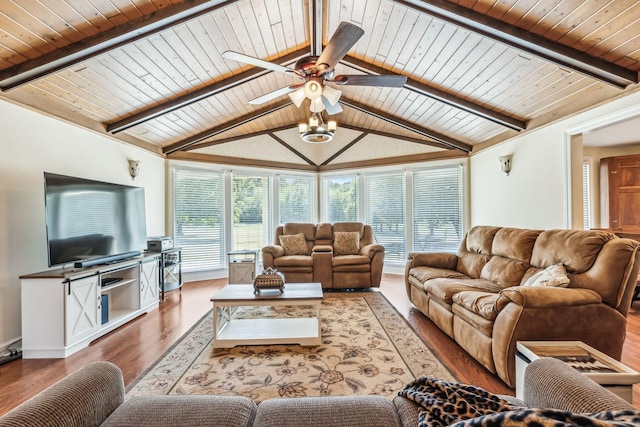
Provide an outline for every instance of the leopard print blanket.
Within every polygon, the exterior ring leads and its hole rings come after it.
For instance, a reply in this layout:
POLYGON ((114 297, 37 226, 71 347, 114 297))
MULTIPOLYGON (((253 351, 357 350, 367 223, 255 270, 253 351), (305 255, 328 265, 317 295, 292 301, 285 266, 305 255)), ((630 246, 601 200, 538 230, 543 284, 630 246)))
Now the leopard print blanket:
POLYGON ((419 405, 418 427, 439 427, 444 426, 467 427, 476 426, 481 427, 506 426, 567 427, 571 426, 590 427, 628 427, 640 425, 640 411, 615 411, 592 414, 579 414, 551 409, 539 409, 517 406, 481 388, 475 386, 450 382, 428 377, 421 377, 406 385, 399 395, 405 397, 419 405))

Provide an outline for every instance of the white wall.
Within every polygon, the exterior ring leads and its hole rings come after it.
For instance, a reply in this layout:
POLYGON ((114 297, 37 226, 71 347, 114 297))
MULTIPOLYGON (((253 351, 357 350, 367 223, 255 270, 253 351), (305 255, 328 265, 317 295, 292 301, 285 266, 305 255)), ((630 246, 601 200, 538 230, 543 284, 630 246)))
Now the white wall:
POLYGON ((470 162, 470 183, 471 225, 494 225, 516 227, 545 229, 552 228, 572 228, 571 213, 582 206, 572 204, 571 175, 581 177, 581 171, 571 169, 570 135, 576 135, 589 129, 603 126, 609 116, 612 123, 618 121, 627 114, 631 117, 638 114, 637 110, 640 103, 640 92, 636 92, 585 112, 530 132, 472 155, 470 162), (513 154, 512 170, 509 177, 501 172, 497 157, 506 154, 513 154))
POLYGON ((118 183, 145 187, 147 223, 148 235, 165 235, 165 161, 162 157, 136 147, 121 143, 91 131, 57 120, 0 99, 0 129, 2 137, 0 161, 0 349, 21 336, 20 299, 20 287, 19 276, 48 269, 46 240, 43 175, 44 171, 118 183), (140 175, 133 183, 128 172, 127 158, 142 160, 140 175))

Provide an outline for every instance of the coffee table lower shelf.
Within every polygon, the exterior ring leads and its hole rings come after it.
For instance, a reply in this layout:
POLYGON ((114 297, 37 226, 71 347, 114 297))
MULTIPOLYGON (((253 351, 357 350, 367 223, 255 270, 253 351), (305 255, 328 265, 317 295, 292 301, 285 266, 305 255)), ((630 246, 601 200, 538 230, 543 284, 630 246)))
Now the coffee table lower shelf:
POLYGON ((318 335, 318 319, 314 318, 263 319, 235 319, 225 324, 217 334, 214 343, 214 348, 227 348, 241 345, 298 344, 307 346, 320 345, 322 340, 318 335))
POLYGON ((307 346, 321 345, 321 304, 323 296, 323 291, 320 283, 287 283, 283 291, 273 290, 255 293, 252 285, 236 284, 228 285, 211 298, 213 305, 213 348, 228 348, 241 345, 297 344, 307 346), (311 311, 302 311, 300 317, 280 317, 238 318, 233 315, 238 308, 245 306, 251 307, 262 306, 268 307, 283 306, 311 306, 311 311))

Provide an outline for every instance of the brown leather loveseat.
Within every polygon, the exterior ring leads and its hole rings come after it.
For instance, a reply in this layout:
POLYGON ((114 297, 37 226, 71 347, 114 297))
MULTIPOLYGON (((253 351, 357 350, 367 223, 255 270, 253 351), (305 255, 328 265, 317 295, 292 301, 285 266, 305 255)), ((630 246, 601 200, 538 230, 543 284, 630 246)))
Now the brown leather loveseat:
POLYGON ((338 222, 333 224, 287 223, 276 228, 274 245, 266 246, 262 250, 264 268, 274 268, 284 274, 287 282, 320 282, 324 289, 337 288, 335 289, 380 287, 384 258, 384 246, 375 243, 371 226, 358 222, 338 222))
POLYGON ((620 361, 625 334, 626 320, 639 272, 639 242, 619 237, 605 231, 538 230, 477 226, 470 229, 461 244, 458 254, 444 253, 409 253, 405 271, 406 290, 413 304, 484 366, 511 386, 515 385, 515 347, 518 340, 581 340, 620 361))

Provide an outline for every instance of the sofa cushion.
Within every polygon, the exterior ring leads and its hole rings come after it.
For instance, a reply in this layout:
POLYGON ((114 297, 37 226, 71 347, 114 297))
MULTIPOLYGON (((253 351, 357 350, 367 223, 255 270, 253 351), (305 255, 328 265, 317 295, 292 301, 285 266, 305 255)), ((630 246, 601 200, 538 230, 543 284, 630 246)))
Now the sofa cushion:
POLYGON ((414 277, 423 283, 430 279, 437 278, 470 278, 464 274, 460 272, 446 269, 424 266, 418 266, 410 269, 409 274, 410 276, 414 277))
POLYGON ((569 273, 581 273, 591 268, 594 263, 604 244, 608 241, 617 238, 614 234, 606 232, 571 230, 548 230, 541 233, 537 240, 533 250, 531 261, 531 265, 541 268, 545 268, 552 265, 559 263, 563 264, 569 273))
POLYGON ((570 282, 570 280, 563 265, 561 264, 555 264, 535 273, 524 282, 521 286, 543 286, 566 287, 570 282))
POLYGON ((491 257, 487 255, 469 252, 462 252, 458 254, 458 258, 457 265, 456 269, 460 272, 472 278, 479 278, 482 270, 491 257))
POLYGON ((334 250, 334 255, 358 255, 360 250, 360 237, 358 232, 334 232, 334 242, 333 246, 334 250))
POLYGON ((501 256, 529 263, 532 255, 534 244, 541 231, 537 230, 506 228, 502 228, 495 233, 492 245, 492 254, 501 256))
POLYGON ((101 426, 149 426, 171 425, 194 426, 199 425, 248 427, 252 425, 257 412, 256 404, 250 398, 237 396, 178 395, 151 395, 147 396, 136 396, 129 399, 114 411, 101 426))
POLYGON ((309 255, 308 247, 303 233, 299 233, 292 235, 283 235, 279 236, 280 243, 283 248, 286 255, 309 255))
POLYGON ((480 275, 481 278, 494 282, 504 288, 515 286, 519 285, 525 273, 529 267, 527 263, 500 256, 493 256, 483 268, 480 275))
POLYGON ((473 279, 455 278, 451 279, 447 278, 435 278, 425 282, 424 288, 433 298, 438 300, 447 304, 452 304, 453 300, 452 299, 455 294, 465 291, 484 291, 498 293, 502 288, 489 280, 479 279, 473 279))
POLYGON ((363 255, 343 255, 341 256, 334 256, 332 260, 332 266, 338 268, 336 267, 353 266, 357 266, 362 265, 367 268, 363 271, 368 271, 370 268, 370 257, 363 255))
POLYGON ((273 260, 275 268, 282 271, 292 271, 309 272, 313 270, 313 259, 311 256, 295 255, 293 256, 284 256, 277 258, 273 260))
POLYGON ((491 255, 492 245, 493 239, 500 227, 482 226, 475 226, 470 229, 465 237, 464 243, 463 244, 466 249, 465 251, 478 253, 486 255, 491 255))
POLYGON ((456 294, 452 297, 453 303, 459 305, 472 312, 479 315, 484 318, 489 320, 493 320, 497 317, 496 302, 499 296, 499 293, 492 293, 477 291, 464 291, 456 294))
POLYGON ((256 427, 297 427, 303 425, 312 425, 317 427, 350 426, 400 426, 400 421, 392 401, 382 396, 373 395, 361 396, 331 396, 287 398, 276 398, 263 401, 259 406, 254 425, 256 427))

